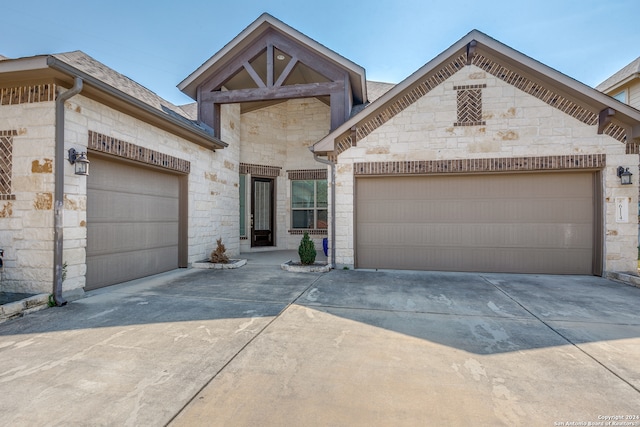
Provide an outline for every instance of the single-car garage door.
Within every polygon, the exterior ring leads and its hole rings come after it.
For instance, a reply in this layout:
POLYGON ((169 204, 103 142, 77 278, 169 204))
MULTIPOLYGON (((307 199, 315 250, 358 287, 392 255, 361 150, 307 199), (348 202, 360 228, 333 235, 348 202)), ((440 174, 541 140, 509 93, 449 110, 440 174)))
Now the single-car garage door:
POLYGON ((357 178, 356 185, 356 267, 364 268, 567 274, 594 274, 594 172, 574 173, 536 173, 481 175, 423 176, 357 178))
POLYGON ((178 176, 146 168, 136 167, 131 164, 116 162, 94 156, 91 160, 91 169, 88 177, 87 214, 87 259, 86 290, 94 289, 178 268, 179 224, 179 198, 180 182, 178 176))

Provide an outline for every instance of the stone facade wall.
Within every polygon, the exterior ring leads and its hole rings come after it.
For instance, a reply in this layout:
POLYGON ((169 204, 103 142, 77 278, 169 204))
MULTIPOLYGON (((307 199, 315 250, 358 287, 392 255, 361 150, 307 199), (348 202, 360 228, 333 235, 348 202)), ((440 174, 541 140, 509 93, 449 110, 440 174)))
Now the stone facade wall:
MULTIPOLYGON (((70 147, 82 152, 87 150, 90 132, 96 133, 189 162, 188 185, 188 263, 205 259, 215 246, 215 240, 221 236, 231 257, 239 253, 237 210, 238 196, 238 163, 224 159, 223 151, 232 159, 239 157, 238 138, 231 131, 225 134, 231 144, 227 149, 214 152, 80 95, 73 97, 65 103, 65 154, 70 147)), ((2 290, 33 292, 51 292, 53 277, 53 230, 55 102, 48 101, 6 105, 0 105, 0 131, 12 131, 16 135, 11 137, 13 145, 12 186, 13 197, 0 201, 0 248, 5 249, 5 268, 3 273, 2 290)), ((64 232, 63 260, 66 264, 66 276, 62 288, 66 295, 80 295, 85 284, 86 262, 86 218, 87 178, 75 175, 73 166, 65 161, 64 232)), ((87 156, 91 161, 91 150, 87 156)))
MULTIPOLYGON (((4 146, 11 153, 11 164, 6 168, 10 175, 10 194, 4 194, 0 203, 0 248, 4 250, 4 266, 0 283, 0 290, 31 293, 36 292, 51 292, 53 279, 53 244, 54 156, 55 112, 54 101, 25 99, 22 103, 18 97, 14 102, 0 104, 0 132, 6 135, 3 139, 4 146)), ((74 250, 73 242, 69 249, 74 250)))
POLYGON ((605 250, 605 271, 628 271, 636 268, 637 226, 633 212, 638 200, 638 184, 622 187, 616 175, 618 165, 629 167, 634 176, 638 175, 637 155, 627 155, 624 144, 610 136, 597 134, 597 126, 589 125, 530 95, 471 64, 463 68, 432 89, 385 123, 375 129, 338 156, 337 172, 336 229, 337 264, 354 265, 354 164, 362 162, 474 159, 506 159, 522 157, 559 156, 590 154, 606 154, 606 166, 603 175, 605 250), (481 91, 481 120, 486 124, 459 125, 457 94, 460 87, 476 87, 485 84, 481 91), (629 223, 615 223, 614 202, 617 197, 628 197, 630 209, 629 223))
MULTIPOLYGON (((238 183, 237 166, 231 161, 225 161, 223 153, 230 148, 229 156, 234 157, 232 144, 223 150, 214 151, 197 145, 172 134, 79 95, 66 102, 75 106, 67 116, 67 136, 64 144, 80 149, 86 148, 88 131, 93 131, 177 158, 190 161, 190 171, 188 175, 188 262, 192 263, 206 258, 215 247, 217 238, 222 237, 229 255, 233 256, 239 253, 236 228, 237 220, 231 211, 237 201, 237 187, 238 183)), ((78 188, 79 195, 86 197, 86 180, 78 188)))
MULTIPOLYGON (((308 169, 326 169, 325 165, 315 161, 308 147, 329 133, 330 119, 330 107, 316 99, 294 99, 265 108, 242 114, 240 136, 240 161, 247 164, 276 166, 282 168, 276 180, 276 248, 281 249, 297 249, 302 235, 289 233, 291 222, 290 200, 291 194, 290 181, 287 177, 287 170, 308 169)), ((313 235, 317 250, 322 251, 322 235, 313 235)), ((242 240, 241 251, 251 251, 250 240, 242 240)), ((250 198, 247 194, 247 216, 250 211, 250 198)), ((251 223, 247 217, 247 224, 251 223)))

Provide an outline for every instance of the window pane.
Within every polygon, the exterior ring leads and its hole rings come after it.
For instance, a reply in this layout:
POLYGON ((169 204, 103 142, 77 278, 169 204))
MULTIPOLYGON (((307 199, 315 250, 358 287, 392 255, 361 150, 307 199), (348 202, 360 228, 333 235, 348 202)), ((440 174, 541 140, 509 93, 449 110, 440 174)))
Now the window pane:
POLYGON ((292 208, 310 208, 314 207, 314 180, 297 180, 292 182, 292 208))
POLYGON ((240 212, 240 236, 245 238, 246 234, 246 210, 245 212, 246 206, 246 175, 240 175, 239 184, 239 190, 240 212))
POLYGON ((327 229, 328 227, 328 211, 326 210, 317 210, 317 214, 318 218, 317 223, 317 228, 320 229, 327 229))
POLYGON ((624 90, 612 96, 614 98, 619 101, 624 103, 628 102, 626 100, 626 91, 624 90))
POLYGON ((257 181, 254 182, 254 199, 255 205, 253 210, 254 214, 254 230, 262 231, 271 229, 271 221, 270 217, 271 211, 271 182, 257 181))
POLYGON ((317 182, 316 180, 317 188, 317 205, 315 206, 323 208, 328 207, 327 198, 327 193, 328 189, 327 184, 327 180, 318 180, 317 182))
POLYGON ((296 210, 292 212, 292 228, 313 228, 314 218, 314 210, 296 210))

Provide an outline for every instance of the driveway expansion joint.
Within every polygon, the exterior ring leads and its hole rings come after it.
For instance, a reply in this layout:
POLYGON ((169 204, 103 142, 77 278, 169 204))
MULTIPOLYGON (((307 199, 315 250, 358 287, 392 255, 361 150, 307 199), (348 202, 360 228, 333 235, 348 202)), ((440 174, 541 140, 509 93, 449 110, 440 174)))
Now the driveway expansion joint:
POLYGON ((521 302, 517 300, 497 284, 488 279, 484 276, 480 275, 481 278, 496 288, 500 292, 504 294, 508 298, 518 305, 536 319, 572 346, 595 362, 600 366, 626 384, 640 394, 640 389, 607 366, 593 355, 563 334, 522 304, 521 302))

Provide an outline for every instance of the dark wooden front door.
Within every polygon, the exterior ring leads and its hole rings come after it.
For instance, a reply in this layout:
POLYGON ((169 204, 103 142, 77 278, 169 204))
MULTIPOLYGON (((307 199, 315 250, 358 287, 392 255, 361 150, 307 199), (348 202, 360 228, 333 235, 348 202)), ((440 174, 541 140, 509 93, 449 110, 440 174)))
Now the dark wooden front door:
POLYGON ((251 246, 274 246, 273 232, 274 204, 274 180, 270 178, 252 178, 251 215, 251 246))

